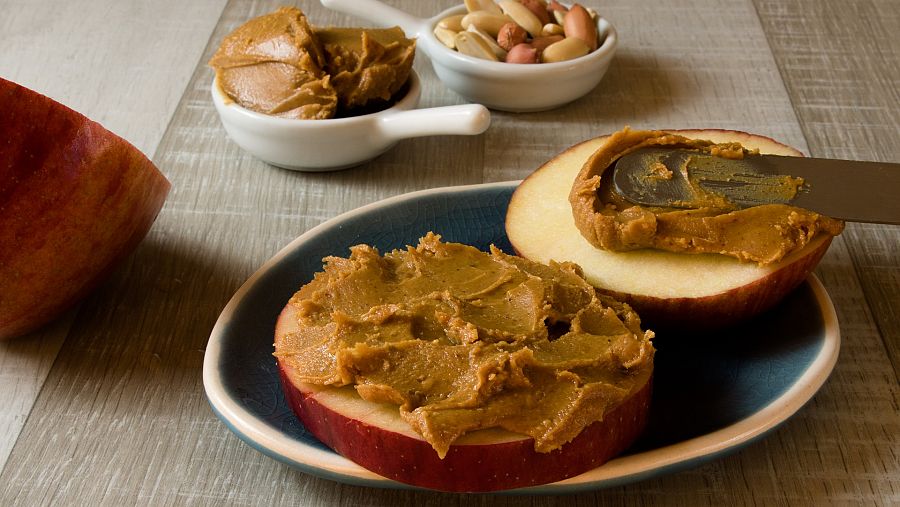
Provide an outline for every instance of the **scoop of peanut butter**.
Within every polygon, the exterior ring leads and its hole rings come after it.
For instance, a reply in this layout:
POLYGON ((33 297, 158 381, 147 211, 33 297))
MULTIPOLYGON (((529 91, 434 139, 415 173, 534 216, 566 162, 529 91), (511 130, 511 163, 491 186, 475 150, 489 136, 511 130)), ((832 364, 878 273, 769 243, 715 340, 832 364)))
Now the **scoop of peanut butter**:
POLYGON ((686 148, 722 157, 737 158, 754 155, 737 143, 716 144, 710 141, 694 139, 662 131, 635 131, 627 128, 610 136, 606 143, 591 156, 575 179, 569 198, 576 226, 588 242, 600 249, 622 251, 650 248, 682 253, 716 253, 763 265, 777 262, 792 252, 800 250, 819 234, 838 235, 843 229, 843 222, 811 211, 783 204, 770 204, 735 210, 721 200, 709 199, 692 209, 660 208, 636 205, 626 200, 615 191, 610 178, 604 175, 620 156, 645 147, 686 148))
POLYGON ((324 52, 302 12, 295 8, 283 7, 272 13, 252 19, 239 27, 225 38, 209 63, 216 71, 218 85, 225 95, 247 109, 288 118, 307 119, 324 119, 333 117, 337 107, 337 94, 323 68, 326 62, 324 52))
POLYGON ((274 12, 252 19, 239 27, 225 38, 209 63, 216 71, 218 86, 227 97, 245 108, 262 113, 293 119, 324 119, 354 114, 353 109, 364 107, 375 101, 388 101, 409 78, 415 52, 415 41, 406 38, 400 29, 312 28, 301 10, 293 7, 283 7, 274 12))
POLYGON ((488 254, 466 245, 440 242, 440 237, 429 232, 416 246, 382 255, 366 244, 353 247, 349 258, 327 257, 325 269, 293 296, 290 303, 298 308, 299 330, 276 342, 276 356, 292 368, 301 382, 334 386, 353 385, 364 400, 398 405, 401 416, 443 457, 455 439, 467 432, 483 428, 498 427, 533 437, 536 451, 548 452, 561 446, 649 382, 653 364, 652 332, 641 330, 638 316, 626 305, 600 295, 582 278, 579 268, 571 263, 543 265, 505 254, 494 248, 488 254))
POLYGON ((403 31, 397 27, 383 29, 333 28, 316 28, 314 33, 324 47, 326 54, 326 70, 332 78, 333 86, 337 91, 341 107, 347 110, 365 106, 371 101, 379 100, 387 101, 405 84, 410 74, 415 52, 415 41, 406 38, 403 31))

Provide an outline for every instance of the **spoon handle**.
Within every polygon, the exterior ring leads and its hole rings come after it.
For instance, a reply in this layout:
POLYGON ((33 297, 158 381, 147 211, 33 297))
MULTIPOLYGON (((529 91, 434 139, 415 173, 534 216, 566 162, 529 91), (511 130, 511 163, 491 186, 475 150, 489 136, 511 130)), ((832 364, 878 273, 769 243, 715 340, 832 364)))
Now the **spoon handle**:
POLYGON ((383 135, 387 138, 395 140, 417 137, 437 135, 475 135, 484 132, 490 124, 490 112, 483 106, 479 104, 466 104, 405 111, 385 117, 381 121, 379 126, 383 135))
POLYGON ((400 26, 408 38, 419 37, 427 25, 425 19, 416 17, 406 12, 376 0, 320 0, 322 5, 332 10, 364 19, 384 27, 400 26))

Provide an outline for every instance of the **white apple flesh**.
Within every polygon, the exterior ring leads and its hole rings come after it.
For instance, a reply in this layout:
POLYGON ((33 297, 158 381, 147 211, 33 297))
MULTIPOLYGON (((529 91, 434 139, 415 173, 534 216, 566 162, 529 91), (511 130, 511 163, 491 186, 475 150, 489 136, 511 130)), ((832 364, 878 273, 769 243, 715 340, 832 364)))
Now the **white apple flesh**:
MULTIPOLYGON (((371 403, 360 398, 352 387, 339 388, 314 385, 298 381, 291 368, 279 361, 282 388, 292 409, 308 431, 323 443, 343 456, 369 470, 390 479, 422 488, 458 492, 488 492, 544 484, 575 476, 601 465, 630 446, 646 426, 651 392, 650 382, 607 414, 603 420, 590 425, 573 440, 550 454, 536 452, 531 438, 498 429, 486 429, 466 434, 453 444, 444 459, 400 417, 397 405, 371 403)), ((276 349, 285 336, 297 330, 296 308, 288 304, 279 316, 275 333, 276 349)))
MULTIPOLYGON (((581 266, 587 281, 603 292, 631 305, 648 328, 655 329, 700 331, 719 328, 751 317, 773 306, 806 278, 830 245, 830 236, 820 235, 804 248, 771 265, 762 266, 715 254, 686 254, 647 249, 625 252, 611 252, 598 249, 585 240, 575 225, 568 197, 575 178, 586 161, 606 140, 605 135, 574 146, 550 160, 525 179, 514 192, 509 205, 505 225, 508 238, 516 253, 533 261, 547 263, 552 260, 574 262, 581 266)), ((799 151, 766 137, 741 132, 720 130, 679 130, 674 132, 690 138, 708 139, 717 142, 738 142, 750 149, 757 148, 763 153, 793 156, 803 156, 799 151)))

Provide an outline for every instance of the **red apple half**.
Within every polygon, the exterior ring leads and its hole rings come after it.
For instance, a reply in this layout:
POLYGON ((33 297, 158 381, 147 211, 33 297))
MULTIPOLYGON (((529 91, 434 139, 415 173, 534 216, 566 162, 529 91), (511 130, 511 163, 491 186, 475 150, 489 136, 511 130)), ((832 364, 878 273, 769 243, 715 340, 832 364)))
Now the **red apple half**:
MULTIPOLYGON (((802 249, 771 265, 762 266, 715 254, 687 254, 648 249, 625 252, 611 252, 598 249, 584 239, 575 225, 568 196, 575 178, 588 158, 604 143, 607 137, 603 136, 575 145, 550 160, 525 179, 514 192, 508 208, 505 227, 510 243, 518 254, 533 261, 547 263, 551 260, 574 262, 581 266, 587 281, 603 292, 631 305, 646 326, 653 329, 702 331, 719 328, 746 319, 771 307, 802 282, 815 267, 829 246, 832 237, 821 234, 802 249)), ((750 149, 757 148, 763 153, 793 156, 803 156, 797 150, 766 137, 736 131, 716 130, 679 130, 674 132, 687 137, 722 142, 735 141, 750 149)))
POLYGON ((0 218, 0 340, 16 337, 34 330, 56 317, 89 292, 116 263, 131 252, 148 231, 161 208, 171 185, 148 159, 129 143, 73 110, 31 90, 0 78, 0 218))
MULTIPOLYGON (((374 403, 361 399, 352 387, 335 388, 304 383, 297 380, 291 368, 279 361, 282 388, 293 411, 312 435, 338 453, 365 468, 390 479, 419 487, 454 492, 477 492, 496 491, 544 484, 575 476, 599 466, 631 445, 647 424, 652 382, 647 382, 640 390, 607 413, 605 418, 585 428, 576 438, 550 454, 535 452, 532 438, 497 429, 486 429, 466 434, 453 444, 444 459, 401 418, 396 405, 374 403)), ((289 304, 282 311, 276 324, 275 349, 287 335, 298 330, 296 307, 289 304)))

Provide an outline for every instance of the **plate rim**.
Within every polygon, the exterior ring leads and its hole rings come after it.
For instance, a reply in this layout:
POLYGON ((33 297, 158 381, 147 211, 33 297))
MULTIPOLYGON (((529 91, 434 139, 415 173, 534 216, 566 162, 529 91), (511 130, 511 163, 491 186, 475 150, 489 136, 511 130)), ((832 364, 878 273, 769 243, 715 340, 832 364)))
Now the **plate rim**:
MULTIPOLYGON (((824 286, 815 274, 810 274, 806 279, 823 316, 822 346, 811 363, 798 379, 769 404, 745 418, 723 428, 667 446, 615 458, 601 466, 572 478, 548 484, 496 492, 503 494, 552 494, 573 493, 621 485, 693 467, 735 452, 762 438, 785 422, 811 400, 828 379, 838 359, 841 339, 836 310, 824 286)), ((243 298, 263 276, 297 248, 352 217, 430 194, 452 194, 484 189, 516 187, 522 180, 439 187, 400 194, 367 204, 340 214, 311 228, 290 242, 264 263, 242 284, 224 307, 211 331, 204 355, 202 377, 205 394, 214 414, 246 444, 272 458, 312 475, 348 484, 371 487, 428 490, 388 479, 372 472, 328 449, 320 449, 289 437, 284 433, 267 425, 232 397, 224 386, 218 366, 222 351, 221 340, 243 298)))

